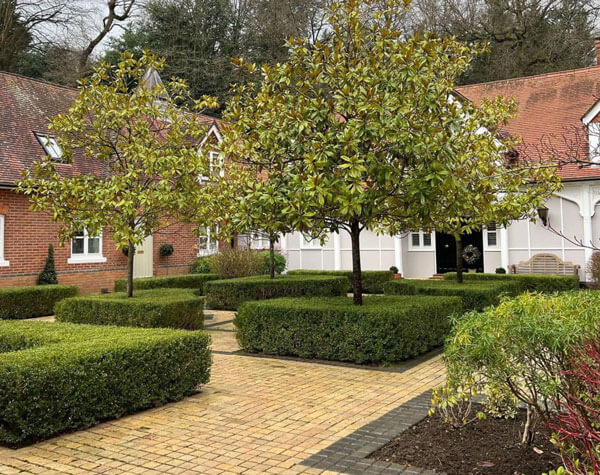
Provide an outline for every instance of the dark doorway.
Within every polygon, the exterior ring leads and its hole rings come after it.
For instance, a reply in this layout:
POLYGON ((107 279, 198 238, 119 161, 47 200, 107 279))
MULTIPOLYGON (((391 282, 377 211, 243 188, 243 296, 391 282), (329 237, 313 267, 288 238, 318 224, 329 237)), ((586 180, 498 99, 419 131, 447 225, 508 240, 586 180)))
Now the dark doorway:
MULTIPOLYGON (((437 273, 440 274, 456 271, 456 242, 454 236, 448 234, 436 232, 436 257, 437 273)), ((470 234, 466 234, 462 235, 463 248, 470 244, 478 248, 482 255, 477 262, 473 264, 467 264, 463 259, 463 268, 466 273, 470 269, 476 269, 477 272, 483 272, 483 235, 482 231, 477 231, 470 234)))

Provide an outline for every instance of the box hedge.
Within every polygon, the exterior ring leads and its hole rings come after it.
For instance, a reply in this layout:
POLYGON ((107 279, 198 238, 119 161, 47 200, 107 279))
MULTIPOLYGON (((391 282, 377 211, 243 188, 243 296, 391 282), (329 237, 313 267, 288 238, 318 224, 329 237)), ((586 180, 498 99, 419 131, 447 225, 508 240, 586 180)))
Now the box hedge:
POLYGON ((256 276, 208 282, 205 287, 206 293, 206 304, 208 308, 234 310, 244 301, 270 299, 289 296, 336 296, 345 295, 347 288, 347 279, 343 277, 316 275, 289 275, 284 276, 278 276, 271 280, 268 276, 256 276))
MULTIPOLYGON (((391 271, 361 271, 363 292, 370 294, 381 294, 384 292, 383 287, 385 283, 393 279, 394 275, 391 271)), ((338 271, 316 270, 302 270, 293 270, 288 272, 288 275, 317 275, 340 276, 347 277, 349 284, 347 291, 351 292, 353 288, 353 275, 352 271, 338 271)))
POLYGON ((0 443, 10 446, 18 446, 48 438, 62 432, 89 427, 100 422, 181 399, 195 392, 201 384, 209 382, 211 364, 210 337, 202 332, 190 332, 162 329, 141 329, 56 323, 13 321, 0 321, 0 443))
POLYGON ((56 320, 63 322, 155 328, 175 328, 193 330, 203 328, 203 310, 204 298, 198 295, 198 292, 190 289, 156 289, 135 291, 133 298, 127 298, 125 293, 120 293, 70 298, 60 302, 56 305, 55 312, 56 320))
POLYGON ((417 280, 410 279, 406 280, 398 280, 387 282, 384 287, 386 295, 420 295, 443 296, 457 296, 461 298, 465 310, 481 310, 488 306, 498 304, 503 294, 516 295, 519 293, 519 285, 515 282, 506 281, 502 282, 496 281, 482 282, 472 281, 466 281, 460 284, 456 282, 441 280, 417 280))
MULTIPOLYGON (((522 292, 529 291, 547 292, 549 293, 558 291, 575 290, 580 289, 580 283, 578 275, 557 275, 535 274, 503 274, 481 273, 466 273, 462 275, 466 281, 506 281, 517 282, 522 292)), ((445 280, 456 281, 456 273, 448 273, 443 276, 445 280)))
MULTIPOLYGON (((208 281, 220 279, 217 274, 184 274, 182 275, 155 277, 134 279, 134 289, 146 290, 160 288, 187 288, 198 289, 203 295, 204 291, 204 284, 208 281)), ((125 292, 127 287, 126 280, 115 280, 114 292, 125 292)))
POLYGON ((385 296, 366 296, 362 306, 355 306, 349 297, 288 298, 259 302, 247 302, 241 305, 234 322, 240 347, 246 351, 359 363, 390 363, 416 356, 442 344, 450 331, 450 315, 462 311, 461 299, 457 297, 385 296))
POLYGON ((64 299, 77 295, 77 289, 75 286, 63 285, 41 285, 39 286, 33 286, 9 288, 0 289, 0 319, 22 319, 52 315, 56 303, 64 299))

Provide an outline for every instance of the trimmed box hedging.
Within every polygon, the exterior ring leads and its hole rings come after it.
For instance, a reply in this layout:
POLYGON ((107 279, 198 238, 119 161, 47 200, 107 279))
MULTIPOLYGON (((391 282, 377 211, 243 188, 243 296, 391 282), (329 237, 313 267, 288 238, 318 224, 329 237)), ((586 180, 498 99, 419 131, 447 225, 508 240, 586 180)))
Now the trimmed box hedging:
POLYGON ((119 293, 70 298, 59 302, 55 308, 56 321, 102 325, 113 325, 135 327, 160 328, 174 328, 194 330, 203 328, 203 315, 204 297, 199 296, 197 291, 189 289, 156 289, 152 290, 136 290, 132 298, 127 298, 126 293, 119 293))
MULTIPOLYGON (((531 291, 545 292, 550 293, 559 291, 576 290, 580 288, 580 283, 578 275, 566 275, 526 274, 503 274, 481 273, 466 273, 462 275, 466 281, 506 281, 517 282, 522 292, 531 291)), ((452 280, 456 281, 456 273, 448 273, 444 275, 444 280, 452 280)))
POLYGON ((205 287, 206 293, 206 304, 208 308, 217 309, 236 310, 241 303, 250 300, 262 300, 290 296, 294 297, 307 296, 340 296, 345 294, 347 290, 347 279, 343 277, 316 275, 305 276, 301 275, 284 275, 271 279, 267 276, 256 276, 207 282, 205 287))
POLYGON ((390 281, 384 285, 385 295, 420 295, 443 296, 457 296, 461 298, 465 310, 481 310, 486 307, 499 304, 502 294, 517 295, 520 289, 518 283, 507 281, 502 282, 496 281, 466 281, 460 284, 456 282, 444 280, 427 280, 407 279, 390 281))
POLYGON ((247 302, 241 305, 234 321, 240 346, 244 351, 341 361, 357 363, 392 363, 422 354, 433 348, 441 346, 451 329, 450 318, 452 314, 462 312, 461 299, 457 297, 387 296, 366 296, 361 307, 354 305, 349 297, 289 298, 258 302, 247 302))
POLYGON ((60 433, 90 427, 100 422, 181 399, 195 392, 200 385, 209 382, 211 360, 210 337, 202 332, 191 332, 163 329, 141 329, 56 323, 13 321, 0 321, 0 443, 9 446, 19 446, 45 439, 60 433))
MULTIPOLYGON (((385 283, 393 279, 394 275, 391 271, 361 271, 363 292, 370 294, 381 294, 384 292, 383 287, 385 283)), ((340 276, 347 277, 349 284, 347 291, 351 292, 353 288, 353 275, 352 271, 339 271, 317 270, 312 270, 300 269, 287 272, 288 275, 317 275, 340 276)))
POLYGON ((0 319, 22 319, 52 315, 56 303, 66 298, 77 296, 77 287, 68 285, 41 285, 39 286, 31 286, 0 289, 0 319))
MULTIPOLYGON (((209 281, 219 279, 218 274, 185 274, 181 275, 143 278, 134 279, 134 289, 146 290, 160 288, 188 288, 199 289, 202 294, 204 293, 204 284, 209 281)), ((116 280, 114 286, 114 292, 125 292, 127 287, 126 280, 116 280)))

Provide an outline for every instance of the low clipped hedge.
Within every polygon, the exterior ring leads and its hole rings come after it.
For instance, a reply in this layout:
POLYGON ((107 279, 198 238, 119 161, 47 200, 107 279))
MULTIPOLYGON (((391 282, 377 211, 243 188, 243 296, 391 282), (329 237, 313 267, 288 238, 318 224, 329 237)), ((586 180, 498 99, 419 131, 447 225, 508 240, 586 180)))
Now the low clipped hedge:
MULTIPOLYGON (((522 292, 531 291, 544 292, 549 293, 559 291, 576 290, 580 288, 580 284, 579 277, 575 275, 566 275, 526 274, 503 274, 481 273, 465 273, 462 280, 469 281, 505 281, 516 282, 519 286, 522 292)), ((448 273, 443 276, 445 280, 456 281, 456 273, 448 273)))
POLYGON ((51 437, 59 433, 89 427, 100 422, 181 399, 195 392, 200 385, 209 382, 211 360, 210 337, 202 332, 190 332, 162 329, 141 329, 56 323, 13 321, 0 321, 0 443, 9 446, 19 446, 51 437))
MULTIPOLYGON (((184 274, 182 275, 155 277, 134 279, 134 290, 137 289, 143 290, 161 288, 188 288, 199 289, 202 294, 204 293, 204 286, 206 282, 219 279, 218 274, 184 274)), ((127 287, 127 280, 115 280, 114 292, 125 292, 127 287)))
POLYGON ((77 296, 77 287, 68 285, 41 285, 39 286, 31 286, 0 289, 0 319, 22 319, 52 315, 56 303, 66 298, 77 296))
POLYGON ((284 276, 278 276, 271 280, 268 276, 256 276, 207 282, 205 287, 206 293, 206 304, 208 308, 217 309, 235 310, 243 302, 250 300, 262 300, 290 296, 340 296, 345 294, 347 289, 347 278, 341 277, 314 275, 307 276, 299 275, 284 276))
POLYGON ((383 296, 366 296, 362 306, 355 306, 349 297, 309 298, 311 299, 288 298, 259 302, 247 302, 241 305, 234 321, 240 346, 245 351, 359 363, 392 363, 422 354, 435 347, 441 346, 451 329, 450 316, 463 310, 459 297, 383 296))
POLYGON ((113 325, 135 327, 160 328, 174 328, 194 330, 203 328, 203 310, 204 298, 198 295, 198 292, 190 289, 157 289, 149 290, 135 291, 133 298, 127 298, 126 293, 120 293, 70 298, 57 303, 55 310, 56 320, 61 322, 82 323, 100 325, 113 325))
POLYGON ((461 298, 465 310, 481 310, 489 306, 499 304, 502 294, 514 295, 518 295, 520 288, 516 282, 507 281, 503 282, 466 281, 460 284, 456 282, 441 280, 418 280, 408 279, 391 281, 385 284, 384 289, 386 295, 420 295, 443 296, 457 296, 461 298))
MULTIPOLYGON (((393 279, 394 275, 391 271, 362 271, 362 285, 364 293, 375 294, 382 294, 384 291, 383 287, 385 283, 393 279)), ((353 275, 352 271, 338 271, 316 270, 293 270, 288 272, 288 275, 317 275, 340 276, 346 277, 349 282, 348 292, 351 292, 353 288, 353 275)))

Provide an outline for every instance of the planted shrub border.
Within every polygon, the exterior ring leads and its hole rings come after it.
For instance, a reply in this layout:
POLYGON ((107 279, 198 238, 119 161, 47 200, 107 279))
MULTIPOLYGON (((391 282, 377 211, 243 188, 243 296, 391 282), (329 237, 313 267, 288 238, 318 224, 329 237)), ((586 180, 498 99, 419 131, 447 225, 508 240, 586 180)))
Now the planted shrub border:
POLYGON ((202 332, 188 332, 163 329, 155 330, 56 323, 13 321, 0 321, 0 444, 18 446, 48 438, 62 432, 89 427, 102 421, 116 418, 144 409, 179 400, 195 392, 200 384, 208 383, 211 363, 210 337, 202 332))
MULTIPOLYGON (((383 285, 394 278, 394 273, 390 271, 364 271, 361 273, 363 292, 371 294, 380 294, 384 293, 383 285)), ((353 276, 352 271, 336 271, 310 270, 303 269, 299 270, 293 270, 286 273, 289 275, 317 275, 340 276, 347 277, 349 284, 347 291, 351 293, 353 286, 353 276)))
POLYGON ((120 293, 70 298, 57 303, 55 310, 56 320, 61 322, 82 323, 98 325, 111 325, 154 328, 174 328, 194 330, 203 328, 203 314, 204 298, 198 295, 198 292, 190 289, 156 289, 152 290, 137 290, 132 298, 127 298, 126 293, 120 293))
POLYGON ((393 363, 422 354, 431 349, 442 345, 450 330, 450 315, 463 311, 461 299, 457 297, 385 296, 366 296, 362 306, 355 306, 349 297, 293 298, 287 298, 258 302, 247 302, 241 305, 234 321, 240 346, 245 351, 278 355, 351 362, 359 364, 370 363, 393 363))
POLYGON ((31 286, 0 289, 0 319, 22 319, 52 315, 54 311, 54 307, 56 303, 66 298, 77 296, 77 287, 68 285, 41 285, 39 286, 31 286))
POLYGON ((455 282, 444 280, 440 281, 432 280, 396 280, 388 282, 384 285, 385 295, 416 295, 457 296, 461 298, 465 310, 480 310, 491 305, 498 305, 503 294, 514 295, 518 295, 520 288, 517 282, 506 281, 502 282, 496 281, 482 282, 470 281, 466 281, 460 284, 455 282))
MULTIPOLYGON (((575 275, 562 276, 556 275, 534 274, 503 274, 481 273, 464 273, 463 277, 465 281, 490 281, 515 282, 519 285, 522 292, 528 291, 549 292, 576 290, 580 288, 580 284, 579 277, 575 275)), ((456 281, 456 273, 448 273, 444 275, 444 280, 456 281)))
POLYGON ((208 282, 205 286, 206 294, 206 304, 208 308, 217 309, 236 310, 241 303, 250 300, 261 300, 289 296, 340 296, 345 294, 347 289, 347 279, 343 277, 316 275, 305 276, 301 275, 285 275, 271 279, 267 276, 257 276, 208 282))
MULTIPOLYGON (((182 275, 155 277, 134 279, 134 289, 175 288, 188 288, 199 289, 201 293, 204 293, 204 284, 209 281, 219 279, 218 274, 184 274, 182 275)), ((125 292, 127 284, 125 280, 115 280, 114 292, 125 292)))

